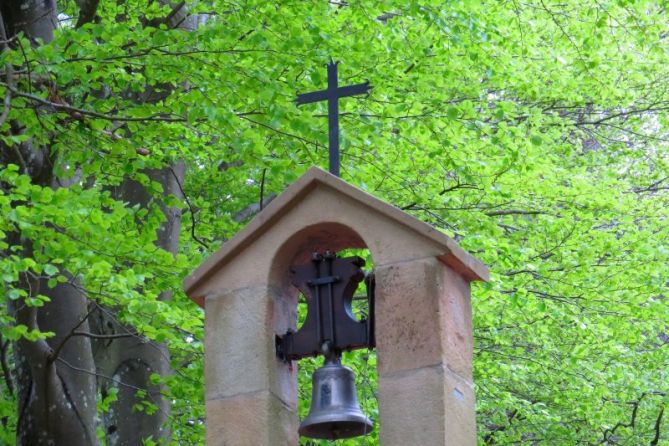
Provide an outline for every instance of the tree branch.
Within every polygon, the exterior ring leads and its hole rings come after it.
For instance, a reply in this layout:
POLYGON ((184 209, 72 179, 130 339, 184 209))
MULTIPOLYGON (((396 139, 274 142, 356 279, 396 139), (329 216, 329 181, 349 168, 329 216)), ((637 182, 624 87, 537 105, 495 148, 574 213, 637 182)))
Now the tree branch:
POLYGON ((237 114, 237 116, 255 125, 265 128, 274 132, 281 135, 297 139, 305 144, 310 145, 321 148, 326 148, 325 146, 315 141, 309 140, 298 135, 283 131, 273 127, 270 125, 248 118, 246 114, 237 114))
POLYGON ((266 168, 263 168, 261 181, 260 188, 259 206, 259 210, 262 210, 264 205, 264 188, 265 186, 266 168))
POLYGON ((2 336, 0 334, 0 364, 4 377, 5 382, 7 387, 10 394, 14 395, 15 391, 14 383, 11 375, 11 371, 8 364, 7 359, 7 350, 9 345, 9 341, 3 342, 2 336))
POLYGON ((491 211, 484 214, 490 217, 494 216, 517 215, 532 215, 547 214, 543 211, 523 210, 515 210, 512 209, 508 210, 491 211))
POLYGON ((639 114, 660 112, 669 110, 669 107, 659 107, 653 108, 656 104, 652 104, 645 108, 623 111, 602 117, 602 118, 592 121, 583 121, 575 122, 574 125, 579 126, 591 125, 594 126, 605 123, 607 121, 619 118, 625 119, 631 115, 635 115, 639 114))
POLYGON ((636 187, 632 189, 632 192, 637 193, 651 192, 655 192, 664 189, 668 189, 669 187, 664 187, 660 185, 669 179, 669 177, 665 177, 645 187, 636 187))
POLYGON ((112 377, 107 376, 81 368, 77 367, 73 365, 61 358, 55 358, 57 360, 65 365, 72 370, 87 374, 92 375, 96 377, 105 379, 125 387, 140 391, 148 392, 147 389, 136 386, 123 382, 112 377))
POLYGON ((77 334, 76 330, 87 320, 94 310, 95 310, 96 306, 94 305, 87 313, 71 330, 63 339, 60 343, 49 355, 47 360, 47 364, 53 363, 58 357, 62 349, 69 339, 70 339, 77 334))
MULTIPOLYGON (((261 209, 260 203, 252 203, 242 210, 233 216, 233 219, 238 222, 243 221, 259 212, 261 209)), ((262 206, 264 207, 276 197, 276 193, 272 193, 263 199, 262 206)))
POLYGON ((488 433, 484 436, 483 440, 485 445, 491 445, 496 443, 495 436, 498 432, 503 432, 509 428, 515 419, 521 419, 525 418, 519 415, 518 409, 514 409, 510 411, 507 411, 506 416, 507 416, 508 424, 504 425, 493 425, 488 433))
POLYGON ((177 184, 180 191, 183 196, 186 203, 189 208, 191 220, 191 235, 194 240, 207 249, 209 249, 208 244, 202 240, 197 236, 195 231, 196 225, 195 214, 194 209, 187 195, 186 194, 178 177, 171 166, 168 167, 173 176, 177 184))
POLYGON ((650 443, 650 446, 658 446, 661 435, 661 424, 664 411, 664 405, 660 410, 654 426, 655 435, 653 439, 650 443))
MULTIPOLYGON (((636 401, 632 401, 627 403, 633 407, 631 417, 629 422, 619 422, 611 428, 608 428, 603 431, 603 439, 598 443, 599 445, 608 444, 610 440, 618 429, 622 427, 635 429, 636 421, 639 407, 643 399, 647 396, 664 396, 664 392, 643 392, 636 401)), ((662 406, 655 423, 655 438, 650 442, 650 446, 655 446, 658 444, 660 437, 660 428, 664 410, 662 406)))
POLYGON ((113 339, 133 337, 140 337, 138 334, 129 332, 130 333, 106 334, 96 334, 88 332, 74 331, 71 336, 82 336, 94 339, 113 339))
POLYGON ((61 103, 53 102, 32 94, 19 91, 8 83, 0 83, 11 91, 14 95, 25 98, 30 100, 74 115, 80 115, 117 122, 145 122, 149 121, 166 122, 187 122, 187 118, 153 115, 145 117, 137 117, 119 116, 104 114, 81 108, 75 107, 65 103, 61 103))

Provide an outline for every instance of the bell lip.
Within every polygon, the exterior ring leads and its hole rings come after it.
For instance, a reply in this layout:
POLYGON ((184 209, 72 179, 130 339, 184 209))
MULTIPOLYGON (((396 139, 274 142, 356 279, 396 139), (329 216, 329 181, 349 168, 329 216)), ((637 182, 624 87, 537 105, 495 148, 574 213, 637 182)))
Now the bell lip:
POLYGON ((319 416, 319 421, 315 423, 310 422, 310 416, 304 419, 300 425, 298 431, 299 435, 310 438, 327 439, 342 439, 360 436, 365 436, 374 431, 374 423, 363 413, 353 415, 349 420, 342 420, 338 414, 319 416), (322 435, 313 435, 315 428, 322 425, 332 423, 347 423, 358 426, 357 428, 348 430, 351 434, 342 436, 322 435))

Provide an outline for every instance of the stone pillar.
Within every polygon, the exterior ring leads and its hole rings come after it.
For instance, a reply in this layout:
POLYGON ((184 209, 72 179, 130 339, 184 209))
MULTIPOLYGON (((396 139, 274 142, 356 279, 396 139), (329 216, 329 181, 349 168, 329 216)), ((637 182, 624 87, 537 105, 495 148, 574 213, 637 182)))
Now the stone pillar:
POLYGON ((205 362, 206 446, 294 446, 298 444, 296 404, 296 375, 293 367, 278 360, 275 353, 275 333, 283 333, 288 329, 295 305, 279 292, 268 285, 238 289, 218 296, 208 296, 205 300, 205 362))
POLYGON ((381 265, 375 269, 376 281, 376 334, 378 355, 380 436, 382 446, 428 445, 433 446, 476 446, 475 403, 472 378, 472 332, 470 290, 469 283, 449 267, 433 257, 381 265))

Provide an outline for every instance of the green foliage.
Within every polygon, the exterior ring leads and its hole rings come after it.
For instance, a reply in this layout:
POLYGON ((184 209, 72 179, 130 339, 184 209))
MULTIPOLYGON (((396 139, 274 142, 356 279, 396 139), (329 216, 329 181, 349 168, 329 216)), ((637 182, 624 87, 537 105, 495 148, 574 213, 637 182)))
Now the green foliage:
MULTIPOLYGON (((24 283, 32 278, 47 278, 49 287, 75 279, 91 298, 120 309, 119 316, 149 339, 168 344, 174 374, 160 378, 173 405, 170 426, 173 444, 201 444, 204 435, 202 313, 181 291, 181 279, 246 224, 237 217, 250 205, 284 188, 312 165, 327 165, 325 104, 295 108, 294 93, 325 86, 325 63, 331 56, 341 61, 340 75, 347 83, 369 79, 374 88, 372 97, 342 100, 342 175, 346 180, 440 228, 492 268, 492 282, 472 287, 476 346, 474 364, 480 444, 649 444, 660 431, 659 442, 668 441, 666 420, 654 427, 669 392, 669 306, 666 301, 667 250, 667 136, 669 95, 664 87, 668 66, 665 7, 647 1, 429 1, 302 2, 190 1, 191 11, 209 14, 207 23, 192 32, 145 25, 147 19, 166 16, 158 2, 132 1, 100 3, 99 20, 77 29, 65 22, 51 43, 35 47, 22 37, 17 48, 0 54, 0 62, 29 68, 18 74, 8 119, 0 125, 1 139, 8 147, 29 142, 50 148, 54 172, 71 186, 51 189, 32 180, 17 163, 0 169, 0 281, 5 299, 40 307, 46 297, 26 294, 24 283), (162 197, 162 189, 145 172, 182 161, 188 166, 184 187, 189 203, 162 197), (179 207, 183 217, 180 251, 176 257, 155 246, 157 230, 165 219, 160 204, 179 207), (145 209, 114 199, 110 193, 126 176, 143 184, 155 197, 145 209), (171 302, 157 300, 165 289, 175 293, 171 302), (9 134, 11 122, 21 123, 21 134, 9 134), (64 100, 80 112, 52 105, 64 100), (28 242, 35 249, 24 257, 21 246, 28 242)), ((4 381, 0 385, 0 442, 9 444, 16 421, 15 400, 4 381)), ((50 334, 29 331, 3 310, 0 314, 0 340, 39 339, 50 334)), ((375 356, 359 351, 345 359, 359 376, 374 381, 375 356)), ((315 365, 305 362, 300 382, 308 382, 315 365)), ((61 1, 62 12, 76 17, 74 2, 61 1)), ((357 384, 364 402, 373 384, 357 384)), ((374 444, 376 436, 340 444, 374 444)), ((98 403, 100 412, 108 409, 112 393, 98 403)), ((0 96, 7 94, 7 83, 0 83, 0 96)), ((365 408, 374 417, 374 405, 365 408)))

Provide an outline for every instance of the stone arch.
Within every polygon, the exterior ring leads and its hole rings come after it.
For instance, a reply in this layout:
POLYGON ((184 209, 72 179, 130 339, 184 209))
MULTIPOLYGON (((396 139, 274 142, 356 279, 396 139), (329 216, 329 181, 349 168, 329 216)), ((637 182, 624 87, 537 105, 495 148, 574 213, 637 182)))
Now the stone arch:
MULTIPOLYGON (((275 302, 273 309, 273 324, 277 336, 283 335, 287 329, 295 329, 297 314, 298 290, 290 284, 290 276, 289 271, 292 266, 307 263, 313 252, 323 252, 327 250, 338 252, 345 249, 369 249, 362 237, 349 225, 332 221, 326 221, 313 224, 309 222, 298 228, 277 247, 268 263, 268 272, 267 282, 270 288, 274 290, 275 302)), ((370 250, 373 259, 375 254, 370 250)))
POLYGON ((369 248, 361 236, 352 228, 348 225, 336 222, 322 222, 314 224, 308 224, 296 230, 274 253, 270 266, 268 282, 283 289, 285 288, 289 269, 292 265, 304 263, 308 261, 312 252, 330 250, 334 252, 338 252, 344 249, 357 248, 369 248))
MULTIPOLYGON (((299 290, 290 283, 290 267, 309 263, 314 252, 323 253, 328 250, 338 254, 343 250, 354 249, 368 250, 373 260, 374 254, 361 235, 348 224, 332 221, 323 221, 316 223, 303 222, 302 226, 297 228, 274 252, 270 262, 268 282, 272 288, 277 290, 274 299, 278 301, 274 308, 274 327, 289 327, 295 330, 297 315, 299 290)), ((295 394, 284 395, 284 399, 288 401, 298 401, 297 373, 291 376, 295 383, 294 387, 283 386, 284 391, 295 392, 295 394)), ((378 429, 378 416, 373 421, 378 429)), ((284 335, 286 331, 275 334, 279 336, 284 335)), ((348 315, 355 319, 352 310, 348 315)), ((376 366, 371 372, 376 376, 376 366)), ((360 287, 365 287, 364 282, 360 282, 360 287)), ((361 389, 357 390, 358 397, 361 389)), ((294 362, 292 366, 298 365, 294 362)))

